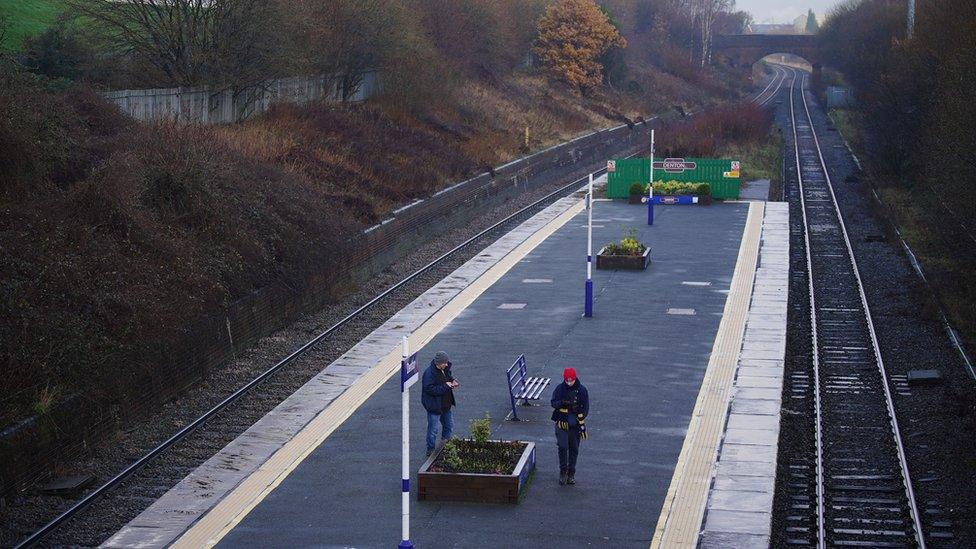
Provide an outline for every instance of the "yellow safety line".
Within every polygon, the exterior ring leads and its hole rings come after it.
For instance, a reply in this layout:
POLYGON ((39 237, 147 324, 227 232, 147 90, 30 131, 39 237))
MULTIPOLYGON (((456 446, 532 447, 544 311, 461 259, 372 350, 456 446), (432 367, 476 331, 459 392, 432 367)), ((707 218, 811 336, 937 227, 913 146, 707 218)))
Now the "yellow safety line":
POLYGON ((657 524, 651 544, 651 548, 695 548, 697 544, 719 442, 722 434, 733 375, 738 358, 757 264, 761 227, 765 206, 763 202, 751 202, 730 288, 707 368, 672 479, 657 524))
MULTIPOLYGON (((307 425, 179 538, 172 546, 179 548, 213 547, 244 518, 320 445, 382 385, 399 371, 401 355, 397 346, 390 353, 358 379, 307 425)), ((411 349, 419 349, 428 343, 455 317, 537 246, 582 210, 584 202, 580 201, 525 240, 433 315, 409 336, 411 349)))

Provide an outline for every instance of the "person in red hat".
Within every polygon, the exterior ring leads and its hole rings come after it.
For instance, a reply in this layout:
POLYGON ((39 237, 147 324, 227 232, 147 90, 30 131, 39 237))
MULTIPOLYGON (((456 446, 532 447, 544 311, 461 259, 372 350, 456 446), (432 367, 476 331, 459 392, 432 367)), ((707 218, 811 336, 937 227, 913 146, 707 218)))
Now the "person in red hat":
POLYGON ((555 422, 555 432, 558 449, 560 468, 559 485, 575 484, 575 473, 580 441, 587 438, 585 420, 589 410, 588 392, 579 380, 574 368, 566 368, 563 373, 563 382, 555 387, 551 400, 551 404, 554 409, 551 419, 555 422))

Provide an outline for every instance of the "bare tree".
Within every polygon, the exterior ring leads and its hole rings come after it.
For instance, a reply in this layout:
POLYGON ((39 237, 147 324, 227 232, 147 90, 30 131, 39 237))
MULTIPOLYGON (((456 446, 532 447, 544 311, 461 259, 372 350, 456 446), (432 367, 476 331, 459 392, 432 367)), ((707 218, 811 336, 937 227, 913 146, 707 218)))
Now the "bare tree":
POLYGON ((348 100, 359 88, 367 71, 379 69, 397 41, 398 29, 398 0, 305 0, 293 5, 303 22, 308 48, 307 61, 312 69, 330 76, 337 86, 341 100, 348 100))
POLYGON ((734 6, 734 0, 689 0, 688 5, 691 11, 691 15, 697 27, 697 44, 700 56, 700 66, 704 67, 711 59, 711 46, 716 18, 719 13, 731 11, 734 6))
POLYGON ((120 2, 105 0, 66 0, 66 4, 78 14, 93 22, 98 35, 112 52, 134 57, 156 69, 168 84, 186 86, 208 84, 217 88, 248 87, 281 72, 286 33, 278 32, 281 21, 278 2, 267 0, 127 0, 120 2))

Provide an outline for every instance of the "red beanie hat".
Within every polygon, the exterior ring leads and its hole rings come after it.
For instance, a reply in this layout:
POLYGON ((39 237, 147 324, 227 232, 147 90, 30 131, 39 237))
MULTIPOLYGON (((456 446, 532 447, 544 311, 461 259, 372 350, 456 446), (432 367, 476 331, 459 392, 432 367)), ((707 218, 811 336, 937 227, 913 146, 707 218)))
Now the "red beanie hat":
POLYGON ((563 377, 564 381, 571 380, 575 380, 577 377, 575 369, 570 367, 571 368, 565 368, 563 373, 563 377))

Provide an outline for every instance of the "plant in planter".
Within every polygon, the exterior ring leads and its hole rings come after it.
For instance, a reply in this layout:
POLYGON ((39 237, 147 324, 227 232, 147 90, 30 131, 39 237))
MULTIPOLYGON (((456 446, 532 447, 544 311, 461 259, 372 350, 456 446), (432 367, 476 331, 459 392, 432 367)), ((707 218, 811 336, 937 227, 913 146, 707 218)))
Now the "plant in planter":
POLYGON ((654 191, 655 203, 670 204, 711 204, 711 189, 709 184, 705 183, 671 181, 663 182, 654 182, 654 191))
POLYGON ((636 229, 631 229, 619 243, 609 243, 601 249, 597 256, 597 269, 618 269, 645 270, 649 262, 650 248, 637 240, 636 229))
POLYGON ((629 195, 628 202, 631 204, 640 204, 642 197, 647 195, 648 191, 647 184, 636 183, 632 183, 629 188, 629 195))
POLYGON ((490 416, 486 413, 484 418, 473 420, 470 426, 471 439, 450 439, 425 462, 418 473, 418 500, 465 501, 496 503, 517 503, 535 466, 535 445, 531 442, 491 440, 490 416))

